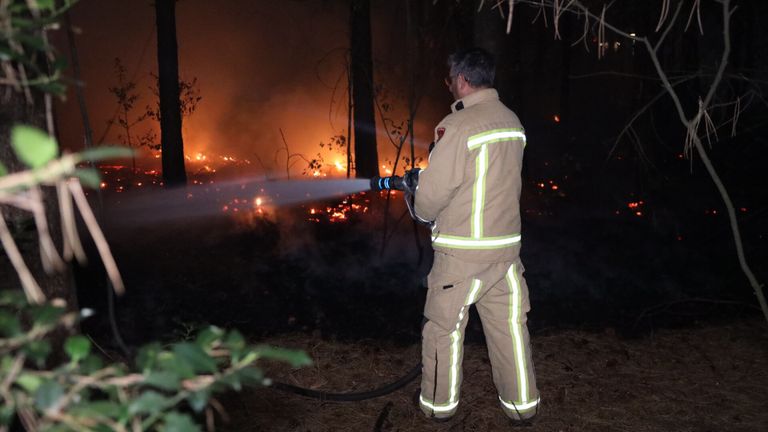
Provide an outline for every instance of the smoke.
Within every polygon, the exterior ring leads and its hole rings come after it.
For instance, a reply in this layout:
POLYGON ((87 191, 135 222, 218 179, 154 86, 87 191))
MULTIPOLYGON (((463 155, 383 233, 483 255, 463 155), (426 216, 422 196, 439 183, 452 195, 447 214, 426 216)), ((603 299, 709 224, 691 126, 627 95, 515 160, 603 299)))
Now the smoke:
POLYGON ((405 205, 400 195, 392 198, 388 207, 388 222, 385 236, 384 223, 385 198, 373 193, 357 194, 353 199, 348 196, 369 189, 369 180, 297 180, 265 181, 259 178, 244 178, 236 181, 224 182, 209 186, 183 187, 108 196, 102 219, 111 242, 118 250, 134 249, 151 251, 153 255, 174 245, 183 249, 185 256, 203 255, 224 263, 240 259, 251 272, 268 274, 278 268, 300 267, 300 274, 290 276, 291 280, 305 281, 304 291, 311 295, 325 296, 330 286, 354 287, 357 293, 372 291, 382 295, 382 287, 403 293, 418 287, 420 279, 427 271, 429 250, 427 232, 421 232, 421 251, 416 247, 412 224, 405 214, 405 205), (322 209, 340 203, 344 199, 367 206, 367 210, 350 213, 347 219, 339 222, 313 221, 309 213, 310 206, 322 209), (247 202, 242 212, 223 211, 223 207, 236 199, 247 202), (255 212, 257 197, 264 214, 255 212), (424 254, 425 261, 417 268, 420 254, 424 254))
POLYGON ((427 273, 432 260, 427 229, 419 231, 420 245, 415 242, 413 226, 410 218, 405 217, 406 207, 401 195, 394 197, 387 208, 386 199, 376 194, 370 194, 369 211, 355 216, 343 223, 308 223, 306 208, 297 208, 279 212, 276 222, 280 235, 277 252, 283 260, 300 263, 306 276, 303 290, 312 296, 322 297, 338 293, 340 288, 351 289, 359 295, 363 293, 382 295, 388 292, 400 294, 411 293, 421 286, 421 280, 427 273), (385 225, 385 211, 388 207, 388 221, 385 225))

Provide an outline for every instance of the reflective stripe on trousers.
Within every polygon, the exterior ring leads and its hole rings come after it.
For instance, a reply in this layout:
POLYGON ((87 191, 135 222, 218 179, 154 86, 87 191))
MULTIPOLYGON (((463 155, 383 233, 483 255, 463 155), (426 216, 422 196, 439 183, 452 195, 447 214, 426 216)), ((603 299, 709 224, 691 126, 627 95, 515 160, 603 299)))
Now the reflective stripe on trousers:
POLYGON ((539 398, 529 382, 529 375, 533 370, 528 337, 523 300, 523 289, 520 279, 521 275, 513 262, 509 268, 505 278, 508 288, 508 326, 513 348, 516 379, 516 393, 518 397, 513 400, 505 400, 500 394, 499 399, 507 414, 514 418, 525 418, 527 412, 538 410, 539 398))
MULTIPOLYGON (((420 395, 420 404, 424 407, 433 412, 437 417, 447 417, 453 414, 459 403, 459 391, 461 370, 460 370, 463 357, 463 348, 464 330, 466 326, 468 309, 476 300, 478 294, 482 286, 482 281, 473 278, 470 290, 464 303, 459 312, 457 321, 453 330, 450 334, 448 374, 448 383, 449 387, 447 400, 441 403, 424 397, 423 392, 420 395)), ((434 397, 438 384, 437 380, 435 380, 433 392, 434 397)), ((432 324, 428 322, 425 326, 432 324)))
MULTIPOLYGON (((527 289, 519 262, 511 263, 473 264, 461 262, 441 255, 439 271, 475 274, 470 283, 462 284, 468 292, 458 313, 456 324, 427 322, 424 328, 423 362, 424 370, 420 400, 422 409, 426 414, 441 417, 451 417, 458 407, 461 382, 462 343, 467 322, 467 311, 470 304, 475 304, 481 317, 492 367, 494 380, 504 412, 511 418, 528 418, 535 414, 538 405, 539 395, 536 386, 526 324, 526 314, 529 308, 527 289)), ((441 290, 440 285, 429 288, 441 290)), ((438 282, 443 280, 435 276, 438 282)))

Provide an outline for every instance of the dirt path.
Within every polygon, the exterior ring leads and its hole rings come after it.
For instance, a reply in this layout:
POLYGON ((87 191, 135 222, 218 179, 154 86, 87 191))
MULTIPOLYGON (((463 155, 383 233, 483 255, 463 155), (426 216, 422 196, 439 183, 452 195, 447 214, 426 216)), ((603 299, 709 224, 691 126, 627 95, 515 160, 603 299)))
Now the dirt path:
MULTIPOLYGON (((768 431, 768 333, 764 321, 746 320, 729 324, 700 326, 684 329, 662 330, 641 339, 623 340, 610 330, 600 333, 566 330, 533 336, 534 354, 542 401, 541 411, 529 431, 768 431)), ((266 388, 227 394, 221 400, 230 416, 230 421, 219 426, 228 431, 497 431, 513 429, 497 405, 485 345, 477 343, 466 346, 461 406, 454 420, 438 425, 424 418, 412 402, 418 387, 417 381, 393 394, 377 399, 355 403, 321 402, 266 388)), ((377 346, 375 341, 336 343, 301 335, 268 340, 273 344, 306 350, 317 362, 313 367, 296 370, 273 364, 263 365, 269 376, 281 381, 327 391, 345 392, 367 390, 373 384, 389 382, 408 370, 418 359, 419 347, 377 346)))

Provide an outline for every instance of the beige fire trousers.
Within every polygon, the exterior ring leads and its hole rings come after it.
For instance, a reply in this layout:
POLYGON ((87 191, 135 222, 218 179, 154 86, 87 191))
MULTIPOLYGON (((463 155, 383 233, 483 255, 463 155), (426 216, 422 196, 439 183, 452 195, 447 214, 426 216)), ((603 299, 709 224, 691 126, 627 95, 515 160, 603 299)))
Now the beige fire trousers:
POLYGON ((462 376, 463 341, 470 305, 475 305, 481 318, 492 368, 493 379, 503 411, 511 418, 518 420, 533 417, 538 410, 539 394, 536 384, 526 320, 530 309, 528 290, 523 274, 524 269, 520 260, 502 263, 470 263, 436 251, 433 266, 428 277, 428 290, 424 314, 427 320, 422 331, 422 377, 420 399, 420 407, 427 416, 446 418, 454 415, 458 406, 462 376))

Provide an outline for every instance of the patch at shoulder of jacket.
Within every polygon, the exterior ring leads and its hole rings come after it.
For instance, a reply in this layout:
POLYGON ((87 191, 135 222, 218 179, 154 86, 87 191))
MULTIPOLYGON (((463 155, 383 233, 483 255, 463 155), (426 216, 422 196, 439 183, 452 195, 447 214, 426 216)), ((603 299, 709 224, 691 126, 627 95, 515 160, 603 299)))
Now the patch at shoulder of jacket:
POLYGON ((436 142, 440 140, 443 136, 445 132, 445 128, 444 127, 440 127, 436 129, 436 142))

